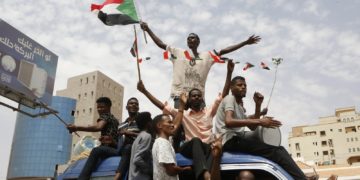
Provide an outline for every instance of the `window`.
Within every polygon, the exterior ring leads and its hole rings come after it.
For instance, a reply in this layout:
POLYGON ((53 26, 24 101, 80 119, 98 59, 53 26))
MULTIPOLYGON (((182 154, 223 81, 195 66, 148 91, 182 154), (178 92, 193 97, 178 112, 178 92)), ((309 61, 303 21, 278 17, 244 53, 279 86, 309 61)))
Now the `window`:
POLYGON ((296 150, 300 150, 300 146, 299 143, 297 143, 295 144, 296 150))
POLYGON ((352 149, 354 153, 355 151, 356 153, 355 148, 352 149))
POLYGON ((339 132, 342 132, 342 129, 338 129, 339 132))
POLYGON ((93 90, 92 92, 91 90, 91 96, 93 99, 94 94, 93 90))
POLYGON ((84 93, 84 99, 88 98, 87 97, 87 93, 84 93))
POLYGON ((77 116, 79 116, 79 110, 77 110, 76 113, 77 116))
POLYGON ((301 156, 301 154, 299 153, 297 153, 297 157, 300 158, 301 156))
POLYGON ((323 155, 328 155, 328 151, 323 151, 323 155))
POLYGON ((330 129, 331 133, 333 130, 334 129, 330 129))
POLYGON ((323 146, 327 146, 327 141, 322 141, 321 144, 323 146))
POLYGON ((345 132, 348 133, 356 132, 356 130, 355 126, 351 126, 349 127, 345 127, 345 132))
POLYGON ((89 108, 89 112, 91 115, 92 111, 92 108, 89 108))
POLYGON ((93 82, 95 82, 95 76, 94 74, 92 81, 93 82))
POLYGON ((320 136, 326 136, 326 132, 324 131, 320 131, 320 136))
POLYGON ((89 79, 87 78, 89 77, 86 77, 86 81, 85 84, 88 84, 89 79))
POLYGON ((82 85, 82 79, 80 79, 80 85, 82 85))
POLYGON ((85 113, 85 109, 83 109, 83 113, 85 113))
POLYGON ((351 142, 353 142, 353 140, 355 139, 351 138, 351 142))
POLYGON ((359 146, 357 149, 358 153, 360 150, 359 146))
POLYGON ((328 142, 329 146, 332 147, 333 147, 333 144, 332 139, 329 139, 328 142))
POLYGON ((81 94, 79 94, 78 97, 79 101, 81 98, 81 94))
POLYGON ((349 153, 351 153, 351 148, 347 149, 349 150, 349 153))

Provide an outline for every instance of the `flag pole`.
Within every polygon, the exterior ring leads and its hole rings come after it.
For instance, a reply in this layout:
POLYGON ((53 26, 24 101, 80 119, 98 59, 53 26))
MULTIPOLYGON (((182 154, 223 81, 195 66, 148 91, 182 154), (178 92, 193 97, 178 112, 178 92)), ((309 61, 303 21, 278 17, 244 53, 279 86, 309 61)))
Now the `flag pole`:
POLYGON ((272 60, 275 65, 275 75, 272 88, 270 93, 269 100, 268 100, 266 108, 268 108, 268 107, 270 103, 270 102, 273 92, 276 82, 277 78, 277 72, 279 64, 284 60, 281 58, 272 58, 272 60))
POLYGON ((137 42, 137 38, 136 27, 134 24, 133 28, 134 26, 134 30, 136 45, 136 50, 135 48, 136 54, 135 52, 136 56, 137 68, 139 81, 141 81, 141 77, 139 63, 138 47, 137 42))
MULTIPOLYGON (((135 4, 135 8, 139 17, 140 24, 141 23, 143 22, 142 19, 139 9, 137 8, 138 6, 138 4, 136 0, 134 0, 135 4)), ((143 31, 143 35, 146 45, 147 43, 147 38, 146 34, 144 30, 142 30, 143 31)))
MULTIPOLYGON (((141 31, 143 31, 143 35, 145 40, 146 45, 147 43, 147 38, 146 34, 144 30, 141 31)), ((142 22, 141 18, 140 20, 140 24, 142 22)))

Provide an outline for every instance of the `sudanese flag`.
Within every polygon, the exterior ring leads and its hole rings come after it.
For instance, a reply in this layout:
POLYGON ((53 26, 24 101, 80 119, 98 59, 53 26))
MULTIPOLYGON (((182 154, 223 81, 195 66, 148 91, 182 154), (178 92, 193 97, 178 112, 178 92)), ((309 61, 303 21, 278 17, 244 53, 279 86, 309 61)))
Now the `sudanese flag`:
POLYGON ((134 3, 134 0, 104 0, 106 1, 102 4, 98 5, 99 4, 92 4, 91 6, 91 10, 92 12, 96 12, 98 14, 98 18, 106 25, 112 26, 113 25, 123 25, 139 23, 139 19, 136 10, 134 3))

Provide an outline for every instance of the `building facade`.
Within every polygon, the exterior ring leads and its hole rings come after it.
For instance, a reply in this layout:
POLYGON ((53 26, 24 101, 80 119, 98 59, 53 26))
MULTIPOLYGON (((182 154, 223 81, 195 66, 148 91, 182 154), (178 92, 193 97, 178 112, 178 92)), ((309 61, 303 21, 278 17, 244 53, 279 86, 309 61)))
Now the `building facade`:
POLYGON ((355 107, 351 107, 347 108, 339 108, 335 110, 335 115, 326 117, 319 117, 319 123, 314 125, 293 127, 289 135, 289 150, 293 158, 297 160, 303 161, 309 164, 322 165, 338 164, 341 165, 350 165, 354 163, 360 163, 360 114, 356 112, 355 107))
MULTIPOLYGON (((46 179, 54 177, 55 167, 58 164, 62 164, 67 162, 70 156, 71 146, 71 136, 62 122, 55 115, 49 115, 44 117, 32 118, 24 114, 18 113, 17 116, 9 164, 8 170, 7 179, 46 179)), ((73 113, 76 104, 76 100, 70 98, 53 96, 52 101, 51 108, 59 112, 59 116, 67 123, 73 123, 74 121, 73 113)), ((20 109, 33 114, 41 112, 43 109, 32 109, 21 105, 20 109)))
MULTIPOLYGON (((122 119, 123 97, 124 91, 124 87, 115 81, 105 75, 99 71, 96 71, 88 73, 69 78, 67 84, 67 89, 57 91, 57 95, 67 97, 73 98, 77 100, 76 108, 74 116, 75 116, 75 125, 85 126, 92 125, 96 122, 99 117, 96 107, 96 100, 100 97, 106 96, 110 98, 112 102, 112 106, 111 111, 114 116, 120 120, 122 119)), ((72 144, 72 148, 79 141, 81 137, 90 136, 88 135, 98 138, 100 134, 97 132, 93 133, 89 132, 77 132, 80 136, 73 135, 72 144)))

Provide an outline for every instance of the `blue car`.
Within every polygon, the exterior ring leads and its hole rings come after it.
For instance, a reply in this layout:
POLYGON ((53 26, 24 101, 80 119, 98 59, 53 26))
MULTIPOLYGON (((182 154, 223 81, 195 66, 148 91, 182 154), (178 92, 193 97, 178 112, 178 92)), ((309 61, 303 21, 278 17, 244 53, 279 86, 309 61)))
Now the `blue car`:
MULTIPOLYGON (((222 157, 221 166, 221 175, 223 180, 234 180, 240 170, 250 170, 255 174, 256 179, 267 180, 294 180, 285 170, 283 170, 280 166, 273 162, 264 158, 257 156, 241 153, 229 153, 225 152, 222 157)), ((121 157, 118 156, 105 159, 92 174, 92 180, 112 180, 114 177, 116 169, 119 163, 121 157)), ((82 159, 69 166, 65 171, 65 172, 57 177, 58 180, 72 179, 76 179, 79 175, 87 159, 82 159)), ((192 165, 192 160, 186 158, 180 154, 176 154, 177 162, 179 166, 188 166, 192 165)), ((185 172, 180 175, 180 180, 182 179, 191 180, 193 176, 192 172, 185 172)))

